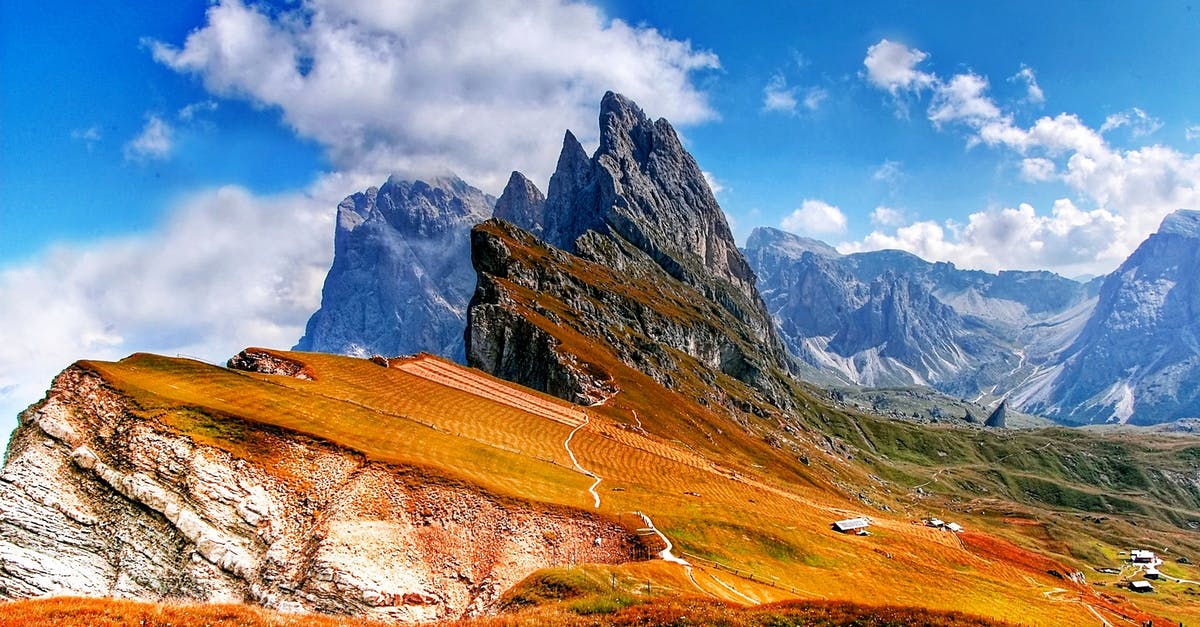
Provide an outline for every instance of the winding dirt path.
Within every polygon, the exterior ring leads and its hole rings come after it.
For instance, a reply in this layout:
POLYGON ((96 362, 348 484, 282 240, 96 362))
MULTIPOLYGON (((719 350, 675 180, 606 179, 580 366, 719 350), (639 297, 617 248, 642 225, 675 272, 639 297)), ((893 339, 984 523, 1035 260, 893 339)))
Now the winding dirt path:
POLYGON ((584 421, 572 430, 564 442, 563 445, 576 469, 581 473, 594 479, 593 484, 588 488, 588 492, 593 496, 594 502, 594 508, 600 508, 601 500, 596 488, 602 481, 601 477, 589 470, 581 466, 575 454, 570 447, 570 443, 577 432, 590 423, 590 417, 585 413, 583 413, 584 421))
POLYGON ((717 577, 712 572, 705 571, 714 581, 727 590, 741 598, 746 600, 750 605, 759 605, 761 602, 743 593, 717 577))
POLYGON ((646 527, 638 530, 652 532, 662 540, 666 546, 662 551, 658 553, 658 556, 665 561, 679 564, 690 567, 691 563, 677 556, 672 552, 674 547, 673 543, 668 539, 666 535, 656 528, 650 518, 646 514, 640 512, 635 512, 645 523, 646 527))

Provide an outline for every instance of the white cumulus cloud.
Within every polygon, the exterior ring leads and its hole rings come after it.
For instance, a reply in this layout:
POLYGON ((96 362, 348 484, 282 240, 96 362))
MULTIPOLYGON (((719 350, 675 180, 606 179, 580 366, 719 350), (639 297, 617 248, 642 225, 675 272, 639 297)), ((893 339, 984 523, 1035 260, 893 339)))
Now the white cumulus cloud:
POLYGON ((198 193, 175 208, 167 220, 148 234, 110 239, 86 245, 55 246, 29 261, 0 270, 0 292, 21 297, 0 299, 0 326, 13 330, 0 345, 0 433, 8 432, 18 411, 40 397, 56 373, 77 359, 118 359, 136 351, 189 355, 219 363, 248 344, 288 348, 300 337, 308 317, 319 307, 321 287, 332 258, 333 210, 345 187, 363 184, 331 175, 305 192, 263 197, 231 185, 198 193))
POLYGON ((889 226, 897 226, 901 225, 905 222, 906 217, 902 211, 882 205, 875 208, 870 215, 870 220, 873 225, 888 227, 889 226))
POLYGON ((904 92, 916 92, 933 85, 937 79, 932 75, 916 68, 929 57, 929 53, 881 38, 879 42, 869 47, 864 62, 867 80, 872 84, 889 92, 895 97, 904 92))
POLYGON ((845 232, 847 228, 847 218, 838 207, 816 199, 805 199, 801 206, 781 220, 780 226, 785 230, 799 234, 836 234, 845 232))
MULTIPOLYGON (((1151 135, 1162 123, 1138 107, 1108 117, 1098 130, 1071 113, 1040 117, 1029 126, 1020 125, 988 93, 988 78, 969 71, 945 79, 929 72, 923 76, 931 94, 926 116, 937 129, 964 131, 968 146, 983 145, 1008 151, 1018 160, 1021 176, 1030 182, 1060 181, 1076 194, 1075 198, 1055 201, 1049 215, 1041 214, 1029 203, 1016 203, 1016 207, 972 213, 967 224, 923 222, 873 233, 862 241, 844 244, 848 251, 890 247, 983 269, 1046 268, 1070 275, 1108 273, 1153 231, 1167 214, 1179 208, 1200 208, 1200 154, 1187 154, 1160 144, 1122 150, 1110 144, 1103 134, 1127 126, 1133 138, 1151 135), (1075 202, 1091 205, 1080 209, 1075 202)), ((919 63, 926 55, 901 46, 891 56, 919 63)), ((1031 86, 1037 83, 1032 69, 1025 67, 1016 76, 1031 86)), ((877 87, 895 94, 892 84, 867 78, 877 87)), ((868 59, 873 53, 879 44, 868 49, 868 59)))
POLYGON ((223 0, 207 9, 207 24, 189 34, 182 44, 150 42, 155 59, 171 68, 200 77, 209 90, 220 96, 243 98, 261 106, 278 107, 285 121, 300 135, 322 143, 338 169, 416 175, 452 170, 482 188, 498 192, 513 169, 523 170, 536 181, 546 181, 556 159, 563 128, 573 129, 584 143, 596 138, 596 108, 605 90, 621 91, 654 115, 685 125, 715 117, 705 95, 692 83, 696 72, 720 67, 716 55, 644 27, 608 18, 596 7, 564 0, 472 2, 381 3, 360 1, 310 0, 298 8, 267 11, 235 0, 223 0))
POLYGON ((986 78, 972 73, 954 75, 948 82, 937 84, 928 112, 929 120, 939 127, 945 124, 959 122, 977 126, 1002 118, 1001 111, 985 93, 989 86, 986 78))
POLYGON ((1110 268, 1124 255, 1113 247, 1116 235, 1126 226, 1123 219, 1104 210, 1082 211, 1067 199, 1055 201, 1049 216, 1039 215, 1031 205, 1022 204, 1015 208, 996 209, 972 213, 965 225, 950 222, 922 221, 905 225, 890 231, 876 230, 859 242, 842 243, 838 250, 845 253, 884 249, 904 250, 927 259, 951 261, 962 267, 996 271, 1004 269, 1054 269, 1071 277, 1093 271, 1100 264, 1110 268))
POLYGON ((1039 182, 1052 180, 1057 173, 1056 166, 1053 160, 1042 157, 1031 157, 1022 159, 1021 164, 1021 173, 1023 178, 1029 181, 1039 182))

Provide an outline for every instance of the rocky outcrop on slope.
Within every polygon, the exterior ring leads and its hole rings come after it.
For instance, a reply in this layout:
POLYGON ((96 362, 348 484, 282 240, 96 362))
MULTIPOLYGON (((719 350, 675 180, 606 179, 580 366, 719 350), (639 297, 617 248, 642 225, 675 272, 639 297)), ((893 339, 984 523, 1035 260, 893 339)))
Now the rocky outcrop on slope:
MULTIPOLYGON (((644 369, 651 342, 686 353, 730 376, 771 393, 786 404, 786 395, 767 372, 787 371, 793 367, 756 289, 754 274, 735 244, 723 214, 696 163, 666 120, 651 121, 636 104, 610 91, 600 105, 600 146, 590 158, 571 132, 566 134, 556 170, 550 180, 541 234, 544 241, 571 255, 561 257, 563 264, 573 257, 631 278, 658 281, 666 292, 679 292, 683 299, 716 306, 703 315, 704 323, 682 318, 673 321, 645 304, 651 293, 634 297, 595 293, 595 283, 585 290, 552 265, 560 262, 554 253, 538 253, 546 263, 524 265, 516 272, 508 251, 510 235, 523 248, 535 246, 497 226, 476 231, 472 252, 480 283, 472 300, 467 339, 467 362, 528 386, 550 391, 575 375, 546 373, 545 350, 523 357, 524 365, 515 365, 516 339, 541 347, 554 343, 541 337, 554 332, 521 323, 521 315, 501 278, 537 292, 552 294, 586 315, 582 324, 608 342, 617 337, 615 328, 632 328, 648 340, 639 346, 617 342, 623 362, 644 369)), ((648 368, 660 382, 668 382, 670 366, 648 368)), ((558 394, 577 401, 582 392, 574 383, 558 394)), ((516 222, 517 227, 536 233, 538 224, 516 222)))
POLYGON ((294 349, 365 356, 373 354, 394 355, 427 352, 463 360, 462 336, 465 326, 466 308, 475 279, 469 262, 469 228, 491 216, 495 200, 454 176, 423 181, 406 181, 391 177, 383 186, 350 196, 339 205, 334 243, 334 260, 323 289, 321 308, 310 318, 304 335, 294 349))
POLYGON ((1104 279, 1094 311, 1058 366, 1025 394, 1025 406, 1067 423, 1125 422, 1151 424, 1200 415, 1200 273, 1200 212, 1181 210, 1165 218, 1156 234, 1151 235, 1117 270, 1104 279))
POLYGON ((623 562, 645 556, 637 538, 615 523, 588 513, 501 498, 421 471, 372 462, 355 453, 316 440, 223 417, 218 422, 262 457, 236 455, 199 437, 181 433, 154 418, 146 418, 135 402, 109 388, 100 376, 81 364, 61 373, 45 400, 26 411, 11 441, 0 478, 0 600, 51 594, 102 595, 149 600, 179 599, 212 602, 246 602, 289 611, 312 611, 408 622, 450 618, 489 611, 504 590, 539 568, 578 562, 623 562))
POLYGON ((1008 411, 1007 404, 1007 399, 1001 401, 997 407, 992 412, 984 423, 985 427, 992 428, 1007 428, 1007 415, 1008 411))
POLYGON ((270 351, 252 348, 241 351, 227 361, 226 366, 231 369, 266 374, 286 376, 304 380, 313 380, 314 376, 311 369, 306 364, 283 357, 270 351))

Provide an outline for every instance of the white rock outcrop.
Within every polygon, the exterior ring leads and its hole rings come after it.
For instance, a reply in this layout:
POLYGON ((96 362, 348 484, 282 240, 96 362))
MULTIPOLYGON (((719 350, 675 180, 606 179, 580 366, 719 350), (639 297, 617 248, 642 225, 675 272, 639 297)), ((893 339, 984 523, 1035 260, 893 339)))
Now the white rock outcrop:
POLYGON ((224 446, 178 432, 109 387, 100 376, 81 364, 62 372, 45 400, 23 413, 0 475, 0 600, 59 594, 250 603, 288 611, 311 611, 410 622, 450 618, 490 611, 502 592, 537 569, 577 562, 620 562, 645 557, 635 536, 615 523, 585 512, 506 499, 422 471, 376 463, 333 445, 228 418, 235 426, 224 446))

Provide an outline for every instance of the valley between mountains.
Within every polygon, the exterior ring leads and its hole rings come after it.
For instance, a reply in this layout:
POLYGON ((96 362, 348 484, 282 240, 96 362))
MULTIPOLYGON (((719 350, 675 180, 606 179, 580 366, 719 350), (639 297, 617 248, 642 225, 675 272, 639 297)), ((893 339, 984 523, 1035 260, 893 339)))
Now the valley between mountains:
POLYGON ((742 252, 699 167, 666 119, 653 120, 628 98, 609 92, 600 103, 600 146, 589 156, 569 130, 545 194, 518 172, 496 201, 455 178, 387 182, 339 205, 334 259, 319 310, 296 349, 248 348, 224 365, 139 353, 116 362, 80 361, 56 377, 45 399, 23 412, 0 474, 0 620, 0 625, 87 616, 164 616, 185 606, 184 624, 302 624, 318 613, 335 624, 443 622, 470 625, 582 624, 1167 625, 1200 620, 1200 438, 1187 430, 1195 401, 1192 346, 1189 338, 1193 290, 1183 262, 1200 250, 1197 214, 1176 213, 1114 274, 1086 285, 1047 273, 980 274, 893 253, 847 254, 779 231, 758 230, 742 252), (1128 589, 1147 572, 1127 551, 1153 549, 1161 574, 1151 595, 1128 589), (840 533, 833 523, 865 517, 868 534, 840 533), (961 525, 961 532, 927 524, 933 517, 961 525), (1069 428, 1064 424, 1131 423, 1069 428))

